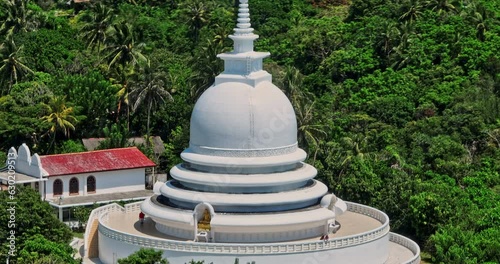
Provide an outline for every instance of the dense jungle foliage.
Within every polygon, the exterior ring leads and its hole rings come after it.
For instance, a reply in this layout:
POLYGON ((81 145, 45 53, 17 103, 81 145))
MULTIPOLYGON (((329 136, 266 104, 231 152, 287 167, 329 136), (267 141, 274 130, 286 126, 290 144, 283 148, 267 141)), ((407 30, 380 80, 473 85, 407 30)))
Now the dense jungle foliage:
MULTIPOLYGON (((264 65, 292 102, 297 116, 299 145, 309 153, 308 162, 319 168, 318 178, 342 199, 378 207, 390 216, 392 230, 414 238, 430 256, 428 261, 434 263, 500 263, 500 0, 250 0, 252 25, 261 38, 256 42, 256 50, 272 52, 264 65)), ((188 145, 190 113, 197 99, 222 69, 222 62, 216 58, 216 54, 233 49, 228 36, 234 27, 237 1, 219 0, 97 0, 79 4, 58 0, 2 0, 0 12, 0 152, 2 160, 9 148, 26 142, 34 152, 44 154, 83 151, 81 138, 108 137, 105 148, 126 146, 126 137, 160 135, 168 151, 160 157, 153 157, 151 148, 143 147, 143 151, 158 162, 160 172, 181 161, 178 154, 188 145)))

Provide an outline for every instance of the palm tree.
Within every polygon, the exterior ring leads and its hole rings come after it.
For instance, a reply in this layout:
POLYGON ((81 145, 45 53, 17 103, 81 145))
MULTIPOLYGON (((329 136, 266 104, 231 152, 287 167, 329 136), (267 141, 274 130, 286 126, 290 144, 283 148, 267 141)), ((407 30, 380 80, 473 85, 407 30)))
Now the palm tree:
POLYGON ((122 24, 114 25, 111 29, 111 33, 110 38, 107 39, 107 46, 105 50, 107 54, 106 57, 108 61, 108 70, 114 69, 118 79, 122 86, 122 88, 118 93, 119 100, 117 113, 119 114, 122 102, 127 105, 127 127, 129 123, 129 105, 128 94, 129 96, 128 87, 128 77, 134 75, 136 66, 143 66, 147 64, 148 60, 141 52, 141 48, 145 46, 144 42, 136 45, 132 27, 129 23, 124 23, 122 24))
POLYGON ((143 79, 136 82, 131 82, 131 96, 135 101, 131 109, 135 112, 141 105, 146 104, 147 110, 147 139, 146 141, 149 145, 150 121, 151 111, 167 101, 173 101, 173 97, 167 89, 167 78, 165 72, 153 72, 150 67, 146 67, 142 75, 143 79))
POLYGON ((428 2, 428 7, 430 7, 432 11, 434 11, 438 13, 438 15, 442 15, 443 13, 456 12, 457 10, 454 4, 455 1, 445 0, 432 0, 428 2))
POLYGON ((2 60, 0 64, 0 74, 1 78, 0 83, 4 87, 8 88, 0 93, 1 94, 8 94, 13 85, 18 82, 18 80, 22 79, 25 75, 34 73, 29 67, 24 64, 24 57, 21 56, 23 46, 17 47, 14 41, 10 35, 6 40, 0 47, 0 53, 2 57, 2 60))
POLYGON ((399 37, 401 33, 400 32, 398 28, 396 23, 387 21, 386 21, 381 25, 383 26, 382 30, 379 35, 378 38, 377 46, 379 47, 378 49, 383 57, 387 58, 393 50, 395 40, 399 37))
POLYGON ((369 140, 368 142, 369 137, 359 134, 352 134, 354 135, 344 137, 342 138, 341 143, 345 150, 345 156, 342 162, 342 164, 348 163, 352 158, 364 159, 367 155, 370 156, 370 155, 369 151, 367 154, 366 150, 369 140))
POLYGON ((0 34, 12 35, 19 32, 26 32, 31 29, 33 29, 34 25, 30 20, 32 12, 26 8, 30 0, 3 0, 2 3, 2 8, 6 15, 6 19, 2 23, 0 27, 0 34))
POLYGON ((55 141, 57 131, 63 131, 64 136, 68 137, 71 130, 76 130, 74 125, 78 122, 74 115, 74 111, 73 107, 69 107, 66 105, 65 96, 61 97, 52 97, 48 104, 44 104, 46 111, 47 115, 42 117, 43 122, 50 124, 50 128, 44 135, 48 134, 52 134, 52 140, 50 145, 47 151, 48 152, 53 145, 55 141))
POLYGON ((216 77, 219 73, 223 71, 223 63, 216 57, 219 53, 223 52, 224 46, 218 44, 208 39, 206 46, 202 47, 200 52, 193 57, 192 63, 195 67, 194 69, 194 73, 191 79, 191 97, 193 101, 196 101, 202 93, 212 85, 216 77))
POLYGON ((411 39, 419 35, 414 33, 414 25, 409 22, 410 21, 406 21, 401 24, 399 29, 400 37, 399 44, 392 49, 393 52, 388 60, 393 63, 391 63, 391 67, 395 69, 401 69, 410 62, 410 57, 408 53, 408 48, 411 43, 411 39))
POLYGON ((500 149, 500 130, 498 127, 497 129, 493 129, 484 131, 484 133, 488 135, 487 145, 491 147, 495 147, 500 149))
POLYGON ((135 78, 137 74, 135 65, 128 64, 124 65, 119 64, 113 68, 113 72, 110 73, 110 75, 115 77, 110 78, 111 82, 118 87, 121 87, 116 94, 117 102, 118 100, 117 107, 116 118, 116 122, 119 122, 119 119, 122 108, 122 104, 126 106, 127 118, 127 129, 129 129, 130 110, 129 89, 130 83, 129 85, 129 80, 135 78))
POLYGON ((479 40, 484 41, 485 39, 485 34, 487 30, 485 20, 485 13, 477 12, 474 13, 474 17, 473 19, 476 24, 477 35, 476 33, 476 35, 479 40))
POLYGON ((394 53, 391 57, 392 64, 390 65, 393 69, 397 70, 401 69, 405 66, 410 62, 410 56, 407 51, 405 45, 400 44, 399 46, 393 48, 394 53))
POLYGON ((303 99, 299 102, 296 102, 295 107, 294 105, 297 120, 298 138, 298 144, 302 146, 306 149, 308 153, 314 149, 313 162, 315 162, 321 140, 327 136, 327 134, 324 130, 324 125, 318 123, 313 113, 315 112, 314 106, 315 102, 310 103, 303 99))
POLYGON ((405 9, 404 13, 398 18, 403 21, 408 21, 411 23, 417 19, 422 13, 423 7, 424 7, 421 1, 422 0, 408 0, 406 4, 405 5, 406 11, 405 9))
POLYGON ((191 0, 186 3, 186 8, 185 12, 188 17, 188 25, 194 40, 197 42, 199 37, 199 32, 203 26, 207 23, 209 17, 208 17, 210 13, 208 5, 204 1, 200 0, 191 0))
POLYGON ((133 33, 133 29, 131 24, 127 23, 120 23, 122 24, 113 25, 110 32, 111 35, 109 39, 107 48, 106 49, 108 52, 107 56, 108 60, 108 70, 110 70, 113 66, 120 65, 124 68, 128 65, 136 66, 137 65, 144 66, 148 61, 146 57, 141 53, 142 49, 145 45, 144 43, 136 44, 136 40, 133 33))
POLYGON ((361 133, 356 133, 341 138, 339 144, 333 149, 329 151, 333 156, 336 160, 340 162, 339 166, 340 170, 338 174, 338 182, 341 179, 346 169, 350 167, 351 163, 356 160, 363 163, 367 160, 376 159, 377 157, 376 153, 368 150, 369 143, 370 137, 361 133))
POLYGON ((481 41, 485 41, 485 34, 487 30, 486 21, 487 19, 490 15, 486 8, 480 4, 477 4, 473 2, 472 3, 468 5, 466 10, 469 12, 462 12, 461 16, 469 16, 474 24, 476 25, 476 34, 477 38, 481 41))
POLYGON ((223 47, 224 47, 229 38, 227 36, 231 34, 231 30, 227 27, 221 26, 217 24, 215 24, 214 27, 214 33, 213 42, 217 45, 223 47))
POLYGON ((298 69, 292 66, 289 66, 285 69, 283 77, 280 80, 283 91, 292 103, 292 105, 299 102, 305 95, 301 87, 303 83, 304 76, 300 72, 298 69))
POLYGON ((291 102, 296 114, 298 130, 298 143, 307 150, 308 153, 314 149, 313 164, 315 160, 319 149, 320 140, 328 134, 323 130, 324 126, 317 123, 314 114, 315 110, 314 106, 316 102, 309 99, 314 97, 313 95, 303 90, 303 76, 297 68, 293 67, 287 67, 284 72, 283 76, 279 80, 279 82, 283 88, 283 91, 287 96, 291 102))
POLYGON ((101 50, 101 46, 105 43, 108 36, 109 30, 113 22, 115 16, 112 9, 101 3, 97 3, 90 11, 90 17, 88 22, 84 24, 80 31, 82 35, 83 40, 87 43, 87 47, 93 51, 96 47, 98 52, 102 51, 101 50))

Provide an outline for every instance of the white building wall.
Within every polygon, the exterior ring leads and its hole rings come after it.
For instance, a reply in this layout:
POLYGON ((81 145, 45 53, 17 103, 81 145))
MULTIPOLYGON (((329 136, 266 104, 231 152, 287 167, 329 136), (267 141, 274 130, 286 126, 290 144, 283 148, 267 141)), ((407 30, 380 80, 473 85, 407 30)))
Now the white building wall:
POLYGON ((75 195, 69 195, 69 182, 75 176, 79 182, 79 195, 81 196, 110 193, 136 191, 145 189, 145 168, 138 168, 136 169, 122 170, 99 172, 80 174, 56 176, 48 177, 48 181, 46 183, 46 199, 51 200, 58 197, 53 195, 53 189, 54 181, 58 179, 62 180, 63 184, 63 197, 71 197, 75 195), (90 176, 94 176, 96 180, 96 193, 87 193, 87 178, 90 176))

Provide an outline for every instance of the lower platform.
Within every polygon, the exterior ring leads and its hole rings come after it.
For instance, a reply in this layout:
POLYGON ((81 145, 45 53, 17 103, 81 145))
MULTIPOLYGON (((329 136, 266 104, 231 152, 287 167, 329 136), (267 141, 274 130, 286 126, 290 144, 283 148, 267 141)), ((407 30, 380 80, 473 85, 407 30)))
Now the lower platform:
MULTIPOLYGON (((105 208, 96 208, 88 222, 98 221, 98 250, 100 261, 104 263, 114 263, 118 259, 129 255, 143 247, 158 249, 164 252, 164 256, 173 264, 183 264, 193 260, 203 260, 207 263, 213 262, 217 264, 233 264, 236 257, 243 263, 254 261, 259 264, 292 263, 296 264, 329 263, 371 263, 375 264, 420 263, 420 251, 418 245, 409 239, 389 232, 388 219, 381 219, 377 209, 362 205, 347 202, 348 211, 337 219, 343 227, 326 241, 319 240, 319 238, 278 243, 244 243, 234 244, 197 242, 170 237, 157 231, 152 220, 147 219, 143 226, 136 221, 140 206, 134 204, 128 205, 124 208, 117 205, 109 205, 105 208)), ((92 235, 85 233, 85 248, 84 252, 88 252, 92 235)))

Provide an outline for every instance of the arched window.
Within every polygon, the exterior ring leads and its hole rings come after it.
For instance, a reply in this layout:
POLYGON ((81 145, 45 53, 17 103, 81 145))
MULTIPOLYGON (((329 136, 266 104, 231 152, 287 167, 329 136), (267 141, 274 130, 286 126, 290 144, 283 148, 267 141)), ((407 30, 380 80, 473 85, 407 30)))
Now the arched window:
POLYGON ((56 179, 53 184, 53 193, 54 197, 56 195, 62 195, 63 191, 63 183, 60 179, 56 179))
POLYGON ((89 176, 87 179, 87 192, 89 193, 96 192, 96 180, 94 176, 89 176))
POLYGON ((71 178, 70 182, 69 183, 69 191, 70 195, 73 194, 78 194, 79 192, 79 186, 78 179, 76 178, 71 178))

